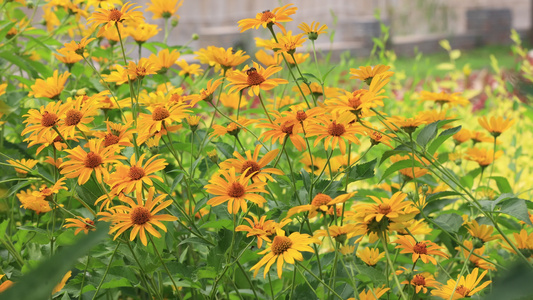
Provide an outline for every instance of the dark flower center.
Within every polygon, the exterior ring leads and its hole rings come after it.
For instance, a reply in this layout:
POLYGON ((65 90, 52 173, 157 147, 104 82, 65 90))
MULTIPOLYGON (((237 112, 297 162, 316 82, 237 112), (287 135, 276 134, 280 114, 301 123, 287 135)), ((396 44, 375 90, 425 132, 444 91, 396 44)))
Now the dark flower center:
POLYGON ((334 121, 329 125, 328 130, 328 134, 332 136, 341 136, 346 132, 345 128, 343 124, 337 124, 336 121, 334 121))
POLYGON ((245 172, 247 169, 245 176, 249 176, 261 170, 261 168, 257 162, 248 160, 249 161, 244 162, 241 171, 241 173, 245 172))
POLYGON ((252 67, 246 71, 247 76, 247 82, 248 86, 251 86, 258 85, 264 82, 266 80, 265 79, 262 75, 257 72, 256 68, 254 68, 252 67))
POLYGON ((426 247, 427 247, 425 243, 419 242, 420 243, 415 243, 417 244, 413 247, 413 251, 418 254, 427 254, 427 250, 426 247))
POLYGON ((108 16, 108 20, 111 21, 119 22, 121 20, 122 16, 123 15, 121 11, 115 8, 114 8, 110 10, 108 16))
POLYGON ((133 223, 137 225, 142 225, 150 221, 151 217, 151 214, 149 210, 143 207, 135 207, 131 213, 130 218, 132 222, 133 223))
POLYGON ((235 182, 228 186, 227 192, 229 196, 234 198, 238 198, 242 197, 245 193, 245 187, 241 184, 237 182, 235 182))
POLYGON ((51 127, 55 125, 59 120, 58 116, 56 114, 45 111, 41 119, 41 125, 45 127, 51 127))
POLYGON ((414 285, 421 286, 425 286, 426 284, 424 276, 418 274, 417 276, 416 274, 412 280, 412 282, 414 285))
POLYGON ((72 109, 66 113, 66 115, 65 124, 68 126, 74 126, 80 123, 81 119, 82 119, 83 115, 80 111, 72 109))
POLYGON ((313 198, 313 199, 311 204, 316 207, 319 207, 323 205, 327 205, 332 199, 331 197, 325 194, 319 193, 313 198))
POLYGON ((380 214, 386 215, 392 211, 391 206, 388 204, 383 203, 378 205, 378 210, 380 214))
POLYGON ((152 119, 155 121, 161 121, 169 117, 170 115, 170 113, 166 108, 162 107, 156 107, 153 112, 152 115, 152 119))
POLYGON ((273 242, 271 246, 271 250, 274 255, 278 255, 282 254, 289 249, 290 249, 293 243, 290 238, 283 236, 275 236, 273 242))
POLYGON ((112 133, 108 133, 104 138, 104 146, 107 147, 118 143, 120 139, 117 135, 115 135, 112 133))
POLYGON ((266 10, 262 12, 261 18, 261 22, 273 22, 270 20, 276 17, 270 10, 266 10))
POLYGON ((280 127, 281 131, 284 133, 288 134, 292 134, 293 132, 294 123, 293 125, 290 121, 285 121, 280 127))
POLYGON ((84 162, 85 167, 89 168, 93 168, 93 169, 101 165, 103 161, 100 155, 97 154, 91 151, 87 155, 84 162))
POLYGON ((143 168, 142 167, 132 166, 129 171, 128 176, 134 180, 139 180, 143 177, 145 176, 145 172, 143 168))
POLYGON ((296 114, 296 119, 301 122, 305 120, 306 118, 307 120, 307 115, 305 111, 301 110, 299 110, 296 114))

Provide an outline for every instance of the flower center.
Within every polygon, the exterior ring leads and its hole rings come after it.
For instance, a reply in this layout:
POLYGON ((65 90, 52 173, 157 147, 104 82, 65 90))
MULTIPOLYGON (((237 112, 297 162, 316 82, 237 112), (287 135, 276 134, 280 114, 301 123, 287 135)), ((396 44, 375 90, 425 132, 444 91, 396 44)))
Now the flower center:
POLYGON ((235 182, 228 186, 227 192, 229 196, 234 198, 238 198, 242 197, 245 193, 245 187, 241 184, 237 182, 235 182))
POLYGON ((144 207, 135 207, 131 213, 130 218, 132 222, 133 223, 137 225, 142 225, 150 221, 151 217, 151 214, 149 210, 144 207))
POLYGON ((281 131, 284 133, 288 134, 292 134, 293 132, 293 130, 294 124, 293 124, 289 121, 285 121, 280 127, 281 131))
POLYGON ((51 127, 55 125, 59 120, 58 116, 56 114, 45 111, 43 115, 42 114, 41 124, 42 126, 47 127, 51 127))
POLYGON ((412 280, 412 284, 419 286, 425 286, 426 284, 424 276, 418 274, 417 276, 416 274, 412 280))
POLYGON ((104 146, 107 147, 118 143, 119 142, 119 138, 118 136, 113 134, 114 133, 108 133, 104 138, 104 146))
POLYGON ((91 151, 87 155, 84 162, 85 167, 89 168, 93 168, 93 169, 101 165, 103 161, 100 155, 97 154, 91 151))
POLYGON ((353 97, 348 100, 349 105, 355 109, 359 109, 359 108, 362 103, 361 99, 360 99, 367 91, 363 89, 361 89, 354 91, 352 94, 353 97))
POLYGON ((343 124, 337 124, 336 121, 334 121, 329 125, 328 130, 328 134, 332 136, 341 136, 346 132, 345 128, 343 124))
POLYGON ((457 293, 463 296, 464 297, 465 297, 469 296, 470 290, 464 286, 462 285, 461 285, 454 291, 457 293))
POLYGON ((426 247, 427 247, 425 243, 419 242, 413 247, 413 251, 418 254, 427 254, 427 250, 426 247))
POLYGON ((162 107, 156 107, 153 112, 152 115, 152 119, 155 121, 161 121, 169 117, 170 115, 170 113, 166 108, 162 107))
POLYGON ((247 76, 247 82, 248 86, 258 85, 264 82, 266 80, 265 79, 262 75, 258 73, 256 68, 252 67, 246 71, 247 76))
POLYGON ((94 221, 91 220, 87 218, 87 219, 84 220, 85 224, 86 222, 85 226, 85 229, 92 229, 94 225, 94 221))
POLYGON ((172 94, 170 98, 170 102, 178 102, 182 101, 182 96, 176 93, 172 94))
POLYGON ((272 22, 272 19, 276 17, 270 10, 266 10, 262 12, 261 18, 261 22, 272 22))
POLYGON ((311 204, 316 207, 319 207, 323 205, 327 205, 332 199, 331 197, 325 194, 319 193, 313 198, 313 199, 311 204))
POLYGON ((74 126, 80 123, 81 119, 82 119, 83 115, 80 111, 72 109, 66 113, 66 115, 65 124, 68 126, 74 126))
POLYGON ((120 21, 122 16, 122 12, 119 10, 115 8, 114 8, 110 10, 108 16, 108 20, 111 21, 119 22, 120 21))
POLYGON ((241 173, 245 172, 248 168, 248 170, 245 175, 245 176, 249 176, 261 170, 261 168, 258 164, 257 162, 248 160, 249 161, 244 162, 241 171, 241 173))
POLYGON ((297 111, 296 115, 296 119, 300 122, 305 121, 303 120, 307 119, 307 115, 305 111, 301 110, 300 110, 298 111, 297 111))
POLYGON ((128 176, 134 180, 138 180, 145 176, 145 172, 143 168, 135 166, 132 166, 129 171, 128 176))
POLYGON ((386 215, 392 211, 391 206, 388 204, 383 203, 378 205, 378 210, 380 214, 386 215))
POLYGON ((274 255, 278 255, 282 254, 289 249, 290 249, 293 243, 290 238, 283 236, 275 236, 273 242, 271 246, 271 250, 274 255))

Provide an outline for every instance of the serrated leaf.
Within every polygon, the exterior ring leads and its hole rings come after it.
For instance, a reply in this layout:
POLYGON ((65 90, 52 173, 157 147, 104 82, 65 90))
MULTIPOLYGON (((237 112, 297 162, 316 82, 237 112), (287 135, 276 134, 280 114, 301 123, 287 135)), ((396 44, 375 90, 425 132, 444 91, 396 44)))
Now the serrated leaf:
POLYGON ((434 222, 438 225, 444 230, 451 233, 456 233, 462 225, 463 223, 463 219, 460 215, 453 213, 449 214, 445 214, 441 215, 434 219, 434 222))
POLYGON ((306 170, 302 169, 301 169, 300 173, 301 173, 304 185, 307 190, 309 190, 311 185, 311 180, 309 174, 306 170))
POLYGON ((516 218, 524 222, 529 225, 533 225, 529 217, 526 203, 524 199, 515 198, 504 201, 501 205, 501 209, 500 212, 507 214, 516 218))
POLYGON ((370 178, 374 177, 375 175, 374 169, 377 163, 377 159, 374 159, 371 161, 360 164, 358 164, 351 169, 349 175, 349 182, 352 182, 370 178))
POLYGON ((116 278, 102 284, 101 289, 106 289, 122 287, 130 287, 132 286, 130 282, 127 278, 116 278))
POLYGON ((503 194, 504 193, 511 193, 513 192, 511 187, 507 179, 507 178, 499 176, 493 176, 488 178, 495 180, 499 191, 503 194))
POLYGON ((427 150, 432 156, 444 142, 456 133, 460 131, 462 127, 463 126, 458 126, 456 127, 447 129, 441 132, 438 136, 430 145, 427 150))
POLYGON ((393 164, 388 168, 385 171, 380 180, 381 183, 381 181, 397 171, 404 169, 409 169, 413 167, 425 168, 424 167, 419 161, 417 161, 412 159, 408 159, 406 160, 402 160, 397 162, 393 164))
POLYGON ((438 126, 437 128, 438 122, 434 122, 430 124, 429 124, 422 129, 419 133, 417 137, 417 143, 424 147, 436 136, 438 128, 438 126))

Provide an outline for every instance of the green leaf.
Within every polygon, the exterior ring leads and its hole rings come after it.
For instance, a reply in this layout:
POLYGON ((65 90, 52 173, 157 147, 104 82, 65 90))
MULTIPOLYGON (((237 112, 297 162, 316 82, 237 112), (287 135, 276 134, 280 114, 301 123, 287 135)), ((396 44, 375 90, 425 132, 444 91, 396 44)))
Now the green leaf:
POLYGON ((364 275, 368 277, 372 282, 377 283, 375 284, 381 283, 386 281, 386 278, 383 272, 376 269, 375 268, 364 265, 360 264, 362 265, 357 265, 357 269, 361 272, 356 276, 359 277, 359 275, 364 275))
POLYGON ((463 221, 463 219, 460 215, 453 213, 449 214, 443 214, 434 219, 434 222, 442 228, 448 232, 453 233, 457 232, 462 225, 463 221))
POLYGON ((438 121, 430 124, 424 127, 419 133, 416 140, 418 144, 425 148, 426 145, 436 136, 438 128, 438 121))
POLYGON ((23 70, 31 74, 32 77, 35 78, 39 77, 37 72, 32 66, 27 64, 26 60, 20 58, 22 57, 15 55, 8 51, 2 51, 4 52, 0 52, 0 58, 2 58, 17 66, 23 70))
POLYGON ((374 159, 371 161, 360 164, 358 164, 350 170, 349 177, 349 182, 353 182, 370 178, 374 177, 375 175, 374 169, 377 163, 377 159, 374 159))
POLYGON ((498 187, 498 189, 502 194, 505 193, 511 193, 513 192, 511 187, 507 179, 507 178, 499 176, 493 176, 488 178, 493 179, 495 180, 498 187))
POLYGON ((322 82, 325 82, 325 80, 329 74, 331 72, 338 66, 336 65, 335 65, 331 68, 323 75, 322 82))
POLYGON ((441 132, 437 138, 432 142, 428 148, 428 153, 433 154, 436 152, 440 145, 442 145, 445 141, 456 133, 461 130, 462 126, 458 126, 456 127, 447 129, 441 132))
POLYGON ((107 223, 100 223, 97 227, 96 231, 90 233, 82 238, 74 245, 60 249, 52 258, 42 263, 34 270, 26 274, 14 285, 1 294, 2 299, 48 299, 53 289, 61 280, 64 276, 74 265, 79 257, 86 255, 90 249, 97 245, 108 236, 109 227, 107 223))
POLYGON ((132 286, 130 282, 127 278, 116 278, 102 284, 101 289, 106 289, 122 287, 130 287, 132 286))
POLYGON ((418 161, 410 159, 406 159, 408 160, 402 160, 397 162, 393 164, 388 168, 385 171, 380 180, 380 182, 382 181, 389 176, 397 171, 404 169, 409 169, 413 167, 417 167, 424 168, 424 166, 418 161))
POLYGON ((513 198, 505 201, 501 204, 501 212, 507 214, 516 218, 524 222, 529 225, 533 225, 530 220, 528 214, 527 206, 525 201, 526 200, 517 198, 513 198))

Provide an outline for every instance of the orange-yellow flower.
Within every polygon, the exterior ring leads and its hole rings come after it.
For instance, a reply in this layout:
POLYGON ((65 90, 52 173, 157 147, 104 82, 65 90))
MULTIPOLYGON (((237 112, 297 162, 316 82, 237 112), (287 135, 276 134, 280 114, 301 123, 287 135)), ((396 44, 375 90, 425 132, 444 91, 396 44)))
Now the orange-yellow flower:
POLYGON ((287 5, 273 9, 272 11, 266 10, 260 13, 257 13, 255 19, 243 19, 238 22, 240 28, 240 32, 243 32, 249 29, 256 29, 263 25, 263 28, 271 27, 276 24, 284 33, 286 28, 279 22, 288 22, 293 20, 288 16, 295 13, 298 7, 289 7, 294 4, 287 4, 287 5))
POLYGON ((158 19, 162 18, 167 19, 175 15, 177 11, 183 4, 183 0, 151 0, 146 11, 150 11, 154 14, 153 19, 158 19))
POLYGON ((220 170, 210 179, 209 184, 205 186, 207 192, 215 196, 207 202, 208 205, 217 206, 225 202, 228 202, 228 211, 233 214, 237 214, 239 210, 246 211, 248 210, 247 200, 256 204, 261 208, 266 201, 265 198, 257 193, 268 193, 264 188, 266 182, 258 181, 251 184, 249 182, 252 175, 248 176, 244 173, 239 176, 236 176, 235 167, 228 170, 220 170))
POLYGON ((252 181, 257 181, 257 180, 266 182, 268 180, 275 181, 270 174, 284 175, 284 174, 281 170, 274 168, 266 168, 267 164, 271 162, 276 157, 279 152, 279 149, 275 149, 266 153, 260 160, 258 156, 262 145, 258 144, 255 148, 253 155, 252 155, 250 150, 245 151, 246 159, 238 152, 236 151, 232 154, 237 158, 231 158, 221 163, 220 166, 223 169, 229 169, 233 167, 238 173, 245 174, 245 176, 251 176, 252 181))
POLYGON ((373 266, 377 264, 385 255, 385 252, 380 252, 378 248, 372 248, 366 247, 356 253, 356 256, 360 258, 363 262, 369 266, 373 266))
POLYGON ((45 106, 41 106, 39 110, 34 109, 30 109, 27 114, 22 116, 27 118, 22 122, 27 124, 25 129, 21 132, 22 137, 26 134, 30 133, 30 139, 35 140, 40 140, 42 136, 54 130, 53 127, 59 124, 60 121, 64 116, 67 107, 60 102, 50 102, 45 106))
POLYGON ((143 184, 145 184, 149 187, 153 185, 152 179, 156 179, 163 183, 163 179, 159 176, 153 174, 163 169, 169 164, 163 159, 157 159, 158 155, 153 156, 145 162, 143 167, 143 163, 146 153, 141 155, 137 162, 135 154, 131 155, 131 160, 128 166, 121 164, 116 165, 116 171, 110 175, 108 183, 112 188, 112 192, 117 194, 121 192, 126 193, 130 193, 135 190, 137 193, 141 193, 143 188, 143 184))
POLYGON ((344 155, 346 152, 346 144, 345 139, 349 143, 360 144, 360 140, 355 136, 364 132, 362 127, 357 124, 349 124, 352 120, 352 115, 349 113, 345 113, 341 115, 323 115, 316 118, 316 122, 308 126, 306 130, 308 137, 317 136, 314 143, 315 148, 324 138, 324 147, 327 152, 330 144, 333 151, 334 151, 338 143, 340 151, 344 155))
MULTIPOLYGON (((144 201, 141 193, 136 193, 137 202, 127 197, 121 198, 126 205, 120 205, 110 208, 111 214, 111 219, 114 224, 110 229, 110 234, 116 232, 114 238, 115 239, 128 229, 132 228, 130 235, 130 241, 133 241, 138 234, 142 243, 145 247, 147 243, 146 231, 156 237, 161 239, 161 235, 154 226, 158 227, 166 232, 166 226, 160 221, 168 221, 172 222, 178 220, 178 218, 168 214, 155 215, 159 212, 172 204, 173 200, 169 200, 159 203, 168 196, 165 194, 161 194, 154 199, 155 191, 155 187, 149 187, 147 198, 144 201)), ((99 215, 107 215, 104 213, 99 213, 99 215)))
POLYGON ((71 73, 67 72, 63 73, 64 74, 59 75, 58 70, 55 70, 52 77, 46 78, 45 80, 41 79, 37 79, 34 85, 31 86, 31 90, 28 94, 28 96, 33 96, 38 98, 41 97, 45 97, 51 99, 57 100, 59 96, 63 90, 66 82, 71 73))
POLYGON ((92 139, 84 146, 88 148, 89 152, 86 151, 80 146, 70 150, 69 149, 65 150, 69 155, 67 156, 68 160, 62 163, 61 168, 61 174, 66 174, 65 177, 70 178, 78 178, 78 184, 81 185, 85 184, 89 179, 94 171, 97 181, 101 183, 103 177, 106 181, 109 177, 109 172, 107 166, 110 163, 119 163, 119 159, 125 159, 125 157, 120 155, 116 155, 114 147, 102 148, 102 140, 96 140, 92 139))
POLYGON ((398 239, 394 243, 400 244, 394 248, 402 249, 400 253, 412 253, 412 260, 414 264, 419 258, 425 263, 429 261, 436 265, 437 263, 434 257, 429 255, 437 255, 448 259, 448 255, 439 250, 444 248, 428 240, 419 242, 416 242, 414 238, 408 234, 404 236, 398 236, 398 239))
POLYGON ((306 39, 306 38, 302 37, 305 35, 302 33, 293 36, 291 31, 289 31, 285 33, 278 33, 277 36, 277 42, 273 44, 273 47, 279 51, 286 52, 289 54, 293 54, 297 48, 302 46, 306 39))
POLYGON ((157 24, 150 24, 142 22, 140 23, 136 23, 135 26, 128 26, 126 29, 129 35, 130 36, 139 44, 141 44, 145 42, 149 39, 157 35, 161 29, 160 28, 159 29, 157 24))
POLYGON ((299 134, 303 132, 303 129, 301 125, 297 120, 292 118, 279 116, 271 123, 267 121, 256 126, 258 128, 266 128, 271 129, 261 134, 261 138, 265 141, 272 139, 272 144, 279 140, 280 142, 284 142, 288 138, 296 148, 299 151, 303 151, 306 147, 304 138, 299 134))
POLYGON ((431 101, 435 102, 440 105, 448 104, 451 107, 458 105, 464 106, 469 105, 470 101, 464 97, 460 96, 460 93, 454 93, 450 94, 443 91, 438 93, 431 92, 425 91, 420 92, 420 99, 423 101, 431 101))
POLYGON ((458 280, 450 279, 448 280, 446 285, 442 285, 442 286, 432 291, 431 294, 446 300, 452 299, 453 300, 465 298, 469 298, 489 285, 493 281, 487 281, 479 285, 484 277, 488 271, 486 270, 478 277, 479 268, 475 268, 469 275, 463 276, 458 277, 458 280))
POLYGON ((87 235, 89 231, 93 231, 96 229, 94 225, 94 221, 88 218, 84 218, 78 217, 76 218, 67 218, 64 220, 68 223, 63 226, 63 227, 68 228, 76 228, 74 232, 74 235, 76 235, 82 231, 87 235))
POLYGON ((410 281, 404 280, 406 281, 401 282, 401 284, 410 284, 415 287, 415 292, 418 293, 421 291, 424 293, 427 293, 427 288, 436 288, 440 286, 439 282, 435 280, 434 276, 426 272, 414 275, 412 280, 410 281))
POLYGON ((168 49, 162 49, 157 55, 155 54, 151 54, 149 58, 149 61, 153 64, 154 68, 160 70, 157 72, 161 73, 164 73, 172 66, 177 63, 177 61, 180 56, 180 52, 179 52, 175 49, 170 52, 168 49))
POLYGON ((158 132, 165 128, 163 126, 169 127, 174 122, 181 122, 181 120, 187 117, 190 110, 188 110, 189 106, 181 102, 170 105, 151 107, 147 109, 151 111, 151 114, 140 113, 137 128, 139 134, 137 144, 140 145, 158 132))
POLYGON ((478 121, 481 126, 488 131, 489 131, 492 136, 496 138, 513 125, 515 120, 511 119, 506 119, 500 116, 496 117, 492 116, 488 121, 486 116, 484 116, 480 118, 479 117, 478 121))
POLYGON ((474 147, 475 148, 468 149, 466 154, 465 159, 477 162, 479 166, 483 168, 486 167, 492 163, 502 155, 504 151, 500 150, 495 153, 492 149, 488 150, 474 147))
POLYGON ((279 72, 282 68, 278 66, 270 66, 265 69, 254 62, 253 67, 249 68, 246 65, 242 72, 238 70, 231 72, 227 79, 231 83, 227 86, 230 86, 229 92, 238 91, 249 88, 248 94, 251 96, 255 95, 259 95, 260 90, 270 90, 281 84, 288 84, 287 80, 279 78, 268 78, 275 73, 279 72))
POLYGON ((134 11, 142 6, 131 7, 135 4, 128 2, 122 6, 120 10, 115 8, 109 9, 100 8, 96 9, 87 20, 88 25, 92 23, 93 30, 100 25, 104 25, 98 30, 97 37, 100 37, 107 30, 111 27, 115 26, 115 24, 123 22, 127 20, 131 21, 135 23, 145 19, 141 11, 134 11))
POLYGON ((21 175, 24 175, 35 166, 38 162, 37 160, 29 159, 22 159, 18 160, 7 160, 7 164, 8 163, 14 167, 16 172, 21 175))
POLYGON ((68 101, 64 104, 65 108, 65 116, 62 120, 59 125, 59 130, 65 139, 72 138, 76 136, 77 131, 86 132, 90 131, 90 127, 86 126, 94 120, 94 116, 98 114, 98 108, 94 99, 90 99, 89 101, 84 101, 84 96, 79 96, 74 100, 68 101))
POLYGON ((64 44, 64 48, 59 49, 59 51, 63 49, 67 51, 71 51, 79 55, 83 55, 85 53, 85 49, 89 43, 96 39, 94 38, 90 38, 87 36, 82 38, 80 42, 77 43, 74 41, 69 42, 64 44))
POLYGON ((297 27, 309 36, 307 37, 311 40, 316 40, 320 34, 326 33, 326 29, 329 28, 325 24, 321 26, 319 22, 313 21, 310 26, 304 22, 297 27))
POLYGON ((330 208, 335 206, 340 203, 344 203, 353 196, 357 192, 350 192, 352 193, 343 194, 338 196, 333 199, 328 195, 321 193, 317 193, 312 200, 311 204, 297 206, 289 209, 285 218, 289 218, 295 214, 303 212, 309 212, 308 217, 311 218, 317 216, 318 212, 326 213, 330 208))
POLYGON ((286 262, 293 265, 297 261, 302 261, 304 256, 299 252, 314 252, 312 248, 309 245, 318 241, 307 234, 300 234, 299 232, 295 232, 287 237, 283 235, 276 235, 271 243, 268 244, 266 249, 258 253, 259 255, 263 255, 262 259, 249 270, 254 270, 254 277, 258 274, 259 270, 262 266, 265 266, 264 273, 265 278, 272 265, 277 262, 277 274, 279 278, 281 278, 283 265, 286 262))
POLYGON ((357 69, 353 68, 350 69, 350 74, 352 75, 349 79, 359 79, 363 81, 369 85, 371 84, 373 78, 382 73, 384 78, 389 78, 395 73, 388 71, 390 68, 390 66, 380 65, 379 64, 373 67, 369 66, 361 66, 357 69))

